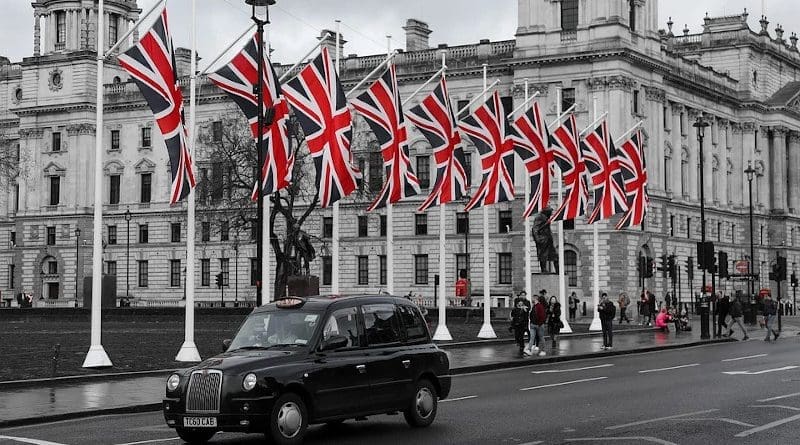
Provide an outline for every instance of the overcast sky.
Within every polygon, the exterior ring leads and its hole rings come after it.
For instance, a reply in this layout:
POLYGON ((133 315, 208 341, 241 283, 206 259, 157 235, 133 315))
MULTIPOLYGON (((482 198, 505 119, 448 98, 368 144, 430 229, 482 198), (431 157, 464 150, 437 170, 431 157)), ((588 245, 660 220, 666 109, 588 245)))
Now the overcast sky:
MULTIPOLYGON (((347 42, 344 52, 365 55, 386 52, 386 35, 392 35, 392 48, 402 48, 405 43, 403 27, 407 18, 418 18, 428 23, 433 32, 430 36, 431 47, 441 43, 452 45, 475 43, 484 38, 495 40, 512 39, 517 27, 517 0, 290 0, 280 0, 271 8, 273 61, 292 64, 311 47, 322 29, 333 29, 335 19, 342 20, 341 31, 347 42)), ((797 0, 661 0, 659 4, 659 25, 665 29, 668 16, 672 16, 674 34, 680 34, 687 23, 692 33, 701 31, 702 19, 706 12, 713 16, 739 13, 746 7, 750 14, 749 20, 751 29, 760 30, 758 22, 764 3, 772 32, 778 23, 782 24, 787 39, 792 31, 800 33, 800 16, 797 12, 797 0)), ((199 64, 201 69, 250 24, 249 9, 243 0, 198 0, 198 51, 204 61, 199 64)), ((0 46, 0 54, 16 62, 32 54, 33 24, 31 0, 2 0, 4 12, 0 17, 0 28, 4 37, 0 46)), ((169 0, 170 26, 176 46, 189 46, 189 23, 191 0, 169 0)), ((139 6, 146 11, 157 0, 139 0, 139 6)))

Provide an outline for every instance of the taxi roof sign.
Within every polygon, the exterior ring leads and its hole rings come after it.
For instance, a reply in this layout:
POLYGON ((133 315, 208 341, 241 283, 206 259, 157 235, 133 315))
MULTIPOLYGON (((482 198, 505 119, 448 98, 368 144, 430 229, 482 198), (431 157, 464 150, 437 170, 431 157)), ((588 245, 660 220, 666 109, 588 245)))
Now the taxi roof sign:
POLYGON ((285 298, 280 298, 275 301, 277 308, 291 308, 300 307, 305 304, 306 300, 304 298, 296 297, 283 297, 285 298))

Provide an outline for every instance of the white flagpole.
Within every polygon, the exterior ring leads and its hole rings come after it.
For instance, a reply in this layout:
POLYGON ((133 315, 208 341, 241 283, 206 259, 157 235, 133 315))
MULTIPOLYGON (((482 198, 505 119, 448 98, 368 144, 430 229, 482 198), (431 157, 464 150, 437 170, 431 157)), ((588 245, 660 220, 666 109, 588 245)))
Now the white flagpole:
MULTIPOLYGON (((558 258, 559 266, 558 268, 559 294, 558 298, 562 308, 561 315, 561 320, 564 326, 560 331, 562 333, 573 333, 563 309, 567 307, 565 303, 566 297, 566 283, 564 265, 565 260, 564 247, 564 237, 563 220, 557 221, 558 237, 558 258)), ((558 189, 558 198, 559 204, 563 199, 563 174, 559 168, 558 189)), ((557 90, 557 104, 558 116, 561 116, 562 96, 562 91, 559 87, 557 90)))
MULTIPOLYGON (((447 67, 443 66, 416 90, 403 101, 402 104, 404 106, 425 87, 431 82, 438 77, 441 73, 445 71, 447 67)), ((446 50, 441 52, 446 53, 446 50)), ((443 57, 444 59, 444 54, 443 57)))
MULTIPOLYGON (((438 324, 434 335, 433 340, 444 341, 451 341, 452 337, 446 325, 446 315, 447 299, 445 294, 446 290, 446 282, 445 278, 446 272, 446 239, 445 235, 446 225, 446 206, 443 202, 439 207, 440 213, 439 236, 439 287, 438 310, 438 324)), ((442 67, 444 68, 446 54, 443 50, 442 55, 442 67)))
POLYGON ((296 68, 304 62, 310 55, 312 53, 321 45, 323 40, 321 38, 312 48, 293 65, 287 70, 279 77, 278 82, 281 83, 289 77, 294 70, 296 68))
MULTIPOLYGON (((531 252, 532 248, 531 243, 531 233, 530 218, 524 218, 524 233, 525 271, 525 290, 527 298, 532 299, 532 275, 531 252)), ((524 200, 526 206, 529 202, 531 190, 529 176, 528 178, 527 172, 524 178, 525 191, 524 200)), ((529 85, 527 77, 525 80, 525 103, 529 102, 529 85)))
POLYGON ((360 81, 349 91, 345 95, 346 98, 349 98, 354 93, 365 83, 371 78, 387 64, 391 63, 392 59, 396 56, 397 52, 389 53, 386 58, 360 81))
POLYGON ((103 139, 104 87, 103 83, 104 63, 104 0, 99 0, 98 9, 96 34, 97 48, 96 109, 96 129, 94 191, 93 238, 92 275, 91 340, 90 347, 82 367, 89 368, 110 367, 112 364, 101 343, 102 265, 102 220, 103 200, 102 196, 103 166, 103 139))
MULTIPOLYGON (((386 210, 386 231, 386 257, 387 287, 387 291, 390 295, 394 295, 394 257, 393 224, 393 204, 387 201, 386 210)), ((391 52, 391 36, 387 34, 387 54, 391 52)))
MULTIPOLYGON (((331 293, 335 295, 340 293, 340 278, 339 269, 340 265, 339 238, 340 223, 339 219, 340 217, 339 200, 333 204, 332 216, 333 222, 332 232, 333 237, 332 242, 332 282, 331 293)), ((339 72, 340 58, 339 50, 340 44, 340 26, 341 20, 335 20, 336 25, 335 29, 336 35, 335 65, 337 77, 339 72)), ((335 102, 335 96, 330 99, 335 102)), ((388 226, 387 231, 388 234, 388 226)))
MULTIPOLYGON (((200 362, 201 358, 194 341, 194 328, 195 266, 195 190, 191 189, 188 196, 187 221, 187 248, 185 288, 186 292, 185 321, 185 340, 174 360, 181 362, 200 362)), ((191 31, 190 93, 190 98, 188 143, 190 154, 195 155, 196 135, 196 77, 197 65, 196 49, 197 45, 196 18, 196 0, 192 0, 191 31)))
MULTIPOLYGON (((477 338, 491 339, 489 338, 498 338, 491 325, 490 318, 491 297, 490 296, 490 281, 489 276, 490 272, 489 249, 489 216, 488 207, 484 202, 483 209, 483 240, 484 244, 483 261, 484 312, 484 321, 477 338)), ((483 63, 483 100, 486 101, 487 81, 487 69, 488 65, 483 63)))
POLYGON ((251 24, 244 32, 233 41, 221 52, 218 55, 214 60, 209 63, 205 69, 201 71, 200 75, 205 75, 221 58, 243 38, 250 33, 250 38, 252 38, 252 32, 256 24, 251 24))
MULTIPOLYGON (((271 195, 265 195, 262 200, 262 241, 262 258, 261 271, 262 281, 261 285, 262 289, 262 304, 267 303, 271 301, 272 290, 270 286, 270 254, 271 250, 270 209, 270 199, 271 195)), ((264 52, 269 59, 270 41, 270 30, 269 23, 265 23, 265 38, 262 44, 265 45, 264 52)), ((263 164, 259 167, 258 193, 263 193, 263 164)), ((262 96, 267 93, 261 84, 262 79, 259 79, 259 84, 262 90, 262 96)), ((263 63, 263 61, 258 61, 258 63, 263 63)), ((271 67, 265 67, 267 70, 271 67)), ((266 72, 263 76, 267 76, 266 72)))
MULTIPOLYGON (((593 304, 593 317, 588 331, 601 331, 602 329, 601 323, 597 309, 599 302, 600 289, 599 286, 599 244, 598 223, 597 221, 592 224, 593 242, 593 294, 592 298, 593 304)), ((593 114, 595 118, 595 123, 598 119, 597 108, 597 98, 593 96, 593 114)), ((599 205, 595 201, 594 206, 599 205)))

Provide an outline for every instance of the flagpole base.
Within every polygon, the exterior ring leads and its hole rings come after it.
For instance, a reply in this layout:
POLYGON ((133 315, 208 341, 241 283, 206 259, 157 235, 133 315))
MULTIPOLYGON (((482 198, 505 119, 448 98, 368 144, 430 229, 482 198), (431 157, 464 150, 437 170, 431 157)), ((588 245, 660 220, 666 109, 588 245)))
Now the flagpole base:
POLYGON ((559 334, 564 334, 573 333, 573 331, 570 326, 568 320, 563 320, 562 318, 563 327, 559 330, 559 334))
POLYGON ((596 312, 591 323, 589 327, 589 331, 601 331, 602 327, 601 322, 597 313, 596 312))
POLYGON ((445 324, 439 324, 436 329, 433 339, 435 341, 451 341, 452 337, 449 330, 445 324))
POLYGON ((82 366, 84 368, 104 368, 111 367, 112 363, 109 358, 102 345, 92 345, 87 353, 85 360, 82 366))
POLYGON ((181 348, 176 356, 175 360, 179 362, 200 362, 201 360, 198 349, 193 341, 185 341, 181 348))
POLYGON ((496 334, 490 323, 484 322, 477 336, 478 338, 485 339, 493 339, 498 338, 496 334))

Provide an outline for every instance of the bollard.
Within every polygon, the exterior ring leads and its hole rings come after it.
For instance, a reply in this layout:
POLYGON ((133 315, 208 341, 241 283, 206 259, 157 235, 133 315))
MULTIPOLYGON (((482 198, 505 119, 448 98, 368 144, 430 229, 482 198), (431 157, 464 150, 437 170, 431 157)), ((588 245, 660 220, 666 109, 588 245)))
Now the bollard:
POLYGON ((51 367, 52 365, 51 373, 51 377, 56 377, 58 366, 59 357, 60 353, 60 349, 61 345, 60 344, 56 344, 54 348, 53 356, 51 360, 51 367))
POLYGON ((582 302, 582 309, 581 314, 583 317, 587 316, 587 310, 586 301, 582 302))

